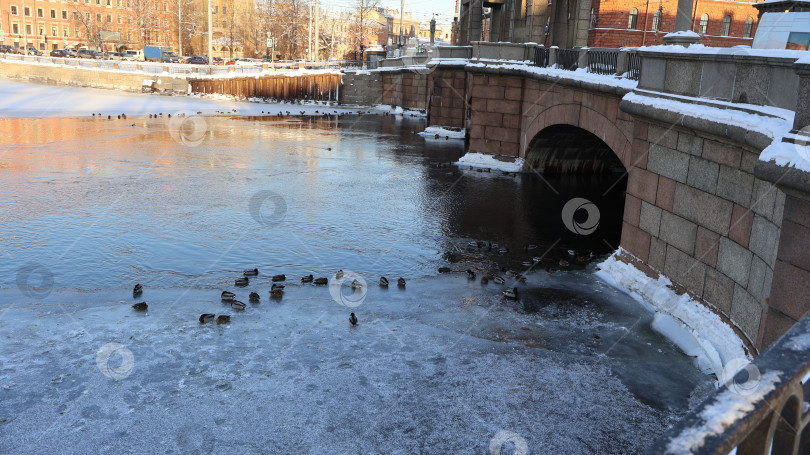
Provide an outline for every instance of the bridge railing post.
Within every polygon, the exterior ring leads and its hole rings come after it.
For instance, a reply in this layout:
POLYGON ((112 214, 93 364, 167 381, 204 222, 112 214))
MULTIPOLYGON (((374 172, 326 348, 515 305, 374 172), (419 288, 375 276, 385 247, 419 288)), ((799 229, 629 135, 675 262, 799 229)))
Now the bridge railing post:
POLYGON ((549 50, 549 54, 548 67, 554 67, 556 64, 558 60, 557 51, 559 50, 558 46, 552 46, 549 50))
POLYGON ((616 67, 616 76, 622 76, 629 71, 629 63, 630 51, 625 49, 620 49, 618 53, 616 67))
POLYGON ((577 67, 578 69, 583 68, 588 68, 588 48, 579 48, 578 51, 579 51, 577 63, 577 67))

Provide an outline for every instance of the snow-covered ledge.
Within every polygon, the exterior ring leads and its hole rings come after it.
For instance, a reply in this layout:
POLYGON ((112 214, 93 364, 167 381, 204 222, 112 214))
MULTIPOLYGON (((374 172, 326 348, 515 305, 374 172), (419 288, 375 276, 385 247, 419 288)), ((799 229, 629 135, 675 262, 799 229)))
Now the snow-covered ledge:
POLYGON ((642 262, 621 248, 599 266, 598 276, 610 284, 625 292, 654 313, 652 328, 672 341, 688 355, 694 357, 699 368, 706 373, 715 375, 721 379, 736 372, 740 365, 746 365, 751 357, 743 341, 735 332, 734 328, 704 304, 694 299, 687 293, 678 293, 670 280, 662 275, 653 278, 632 264, 642 262))

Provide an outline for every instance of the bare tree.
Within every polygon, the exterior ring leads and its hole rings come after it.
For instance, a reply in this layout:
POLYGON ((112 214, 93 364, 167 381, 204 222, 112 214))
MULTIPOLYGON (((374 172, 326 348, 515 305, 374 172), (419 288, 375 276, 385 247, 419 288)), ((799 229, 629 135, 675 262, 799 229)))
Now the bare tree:
POLYGON ((90 4, 78 3, 73 3, 73 21, 75 26, 83 31, 87 41, 88 47, 94 47, 100 50, 101 46, 100 33, 101 27, 96 15, 96 11, 90 4))
POLYGON ((376 34, 376 30, 383 24, 374 19, 380 6, 380 0, 356 0, 354 15, 354 39, 355 49, 360 49, 362 53, 366 39, 370 36, 376 34))

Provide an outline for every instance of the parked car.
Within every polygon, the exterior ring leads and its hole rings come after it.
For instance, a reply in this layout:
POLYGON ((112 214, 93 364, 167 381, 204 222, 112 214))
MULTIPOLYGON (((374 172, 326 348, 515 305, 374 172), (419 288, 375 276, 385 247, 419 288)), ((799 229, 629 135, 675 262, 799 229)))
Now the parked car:
POLYGON ((52 57, 66 57, 67 55, 65 51, 64 50, 56 49, 54 50, 52 50, 49 55, 52 57))
POLYGON ((30 55, 34 55, 39 56, 43 53, 41 51, 32 46, 29 46, 28 49, 28 54, 30 55))
POLYGON ((143 52, 142 50, 126 50, 123 54, 123 58, 124 60, 135 61, 144 61, 143 52))
POLYGON ((181 59, 180 58, 175 52, 171 51, 164 51, 162 61, 165 63, 180 63, 181 59))
POLYGON ((0 45, 0 53, 11 54, 17 53, 16 52, 15 50, 12 46, 8 45, 0 45))
POLYGON ((189 58, 187 62, 190 64, 200 64, 204 65, 208 64, 208 58, 203 56, 193 56, 189 58))
POLYGON ((77 56, 77 52, 75 49, 71 48, 66 48, 62 51, 64 51, 66 57, 76 58, 77 56))
POLYGON ((97 57, 97 51, 92 50, 88 49, 80 49, 77 53, 77 57, 79 58, 83 58, 96 59, 97 57))
POLYGON ((123 54, 117 52, 109 51, 104 53, 105 57, 106 55, 109 60, 123 60, 123 54))

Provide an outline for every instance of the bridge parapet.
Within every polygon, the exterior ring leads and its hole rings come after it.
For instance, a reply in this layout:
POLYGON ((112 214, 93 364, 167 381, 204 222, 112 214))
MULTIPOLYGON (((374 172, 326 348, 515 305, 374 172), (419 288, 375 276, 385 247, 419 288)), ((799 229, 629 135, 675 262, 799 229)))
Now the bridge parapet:
POLYGON ((726 455, 736 449, 737 454, 804 454, 810 452, 810 438, 808 434, 810 415, 806 402, 810 393, 810 384, 806 381, 810 373, 810 360, 806 354, 810 346, 810 318, 805 318, 758 357, 751 364, 737 365, 739 373, 731 370, 719 380, 725 385, 677 425, 647 451, 647 455, 679 453, 726 455))

